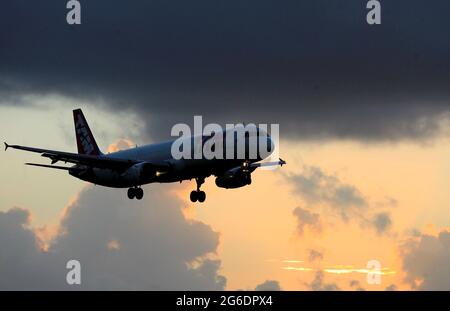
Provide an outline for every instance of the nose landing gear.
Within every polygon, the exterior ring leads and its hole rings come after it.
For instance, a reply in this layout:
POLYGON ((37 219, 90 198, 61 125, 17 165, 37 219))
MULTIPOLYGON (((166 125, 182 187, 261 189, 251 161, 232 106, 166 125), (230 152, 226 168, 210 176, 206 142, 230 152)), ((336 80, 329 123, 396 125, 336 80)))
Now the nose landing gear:
POLYGON ((133 188, 129 188, 127 192, 127 195, 129 199, 133 199, 136 198, 137 200, 141 200, 143 198, 144 194, 143 189, 139 187, 131 187, 133 188))
POLYGON ((206 194, 205 192, 200 190, 201 185, 205 182, 205 178, 196 178, 197 188, 197 190, 193 190, 190 194, 190 199, 192 202, 196 202, 197 201, 201 203, 203 203, 206 199, 206 194))

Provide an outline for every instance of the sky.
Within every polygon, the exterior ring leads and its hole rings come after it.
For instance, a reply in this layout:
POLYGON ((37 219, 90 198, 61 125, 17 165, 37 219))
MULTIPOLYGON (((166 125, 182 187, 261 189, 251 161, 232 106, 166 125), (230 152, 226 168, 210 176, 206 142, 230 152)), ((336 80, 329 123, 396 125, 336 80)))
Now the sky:
POLYGON ((252 186, 231 190, 217 188, 212 177, 203 186, 208 198, 204 204, 191 203, 188 196, 195 183, 145 185, 144 201, 128 201, 125 189, 108 189, 76 180, 63 172, 23 166, 24 162, 46 162, 37 155, 14 151, 0 152, 0 289, 78 289, 65 284, 66 260, 79 258, 84 272, 80 289, 133 290, 187 289, 382 290, 450 290, 450 196, 447 189, 450 181, 450 76, 449 1, 437 0, 431 4, 413 0, 382 3, 382 25, 367 26, 365 1, 322 0, 311 2, 287 1, 282 4, 274 1, 137 1, 131 5, 120 1, 82 3, 82 25, 70 26, 65 23, 65 3, 54 1, 36 4, 18 0, 5 2, 0 13, 0 136, 6 142, 76 152, 71 109, 82 108, 102 151, 110 151, 169 139, 171 126, 181 121, 192 125, 194 115, 203 115, 205 123, 278 123, 280 127, 280 155, 288 164, 274 171, 255 171, 252 186), (373 259, 381 264, 381 284, 367 282, 367 263, 373 259))

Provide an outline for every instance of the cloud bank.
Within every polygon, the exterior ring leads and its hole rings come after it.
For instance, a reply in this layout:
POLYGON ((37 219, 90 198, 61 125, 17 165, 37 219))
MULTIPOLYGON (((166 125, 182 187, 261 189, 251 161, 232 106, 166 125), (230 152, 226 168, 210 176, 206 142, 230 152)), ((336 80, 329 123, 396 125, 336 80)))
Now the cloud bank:
POLYGON ((385 209, 395 206, 396 202, 394 199, 390 199, 385 202, 376 202, 372 203, 370 199, 363 194, 358 188, 350 184, 343 182, 338 176, 324 172, 320 167, 304 165, 302 173, 295 173, 284 175, 291 185, 295 194, 299 196, 306 204, 305 208, 298 207, 294 209, 293 213, 297 220, 297 230, 300 235, 304 234, 304 229, 308 227, 316 232, 321 232, 324 228, 324 220, 335 219, 345 222, 355 221, 363 227, 367 227, 375 230, 379 234, 387 233, 390 230, 392 223, 390 212, 385 209), (328 217, 321 217, 321 213, 325 215, 328 217))
POLYGON ((288 1, 281 5, 275 0, 249 1, 228 1, 219 4, 204 0, 192 1, 170 1, 159 0, 126 5, 120 0, 100 1, 82 4, 82 26, 70 26, 65 23, 65 7, 57 0, 34 3, 24 0, 4 2, 0 15, 0 42, 5 48, 0 50, 0 95, 4 104, 26 104, 25 95, 42 95, 55 94, 91 101, 101 101, 106 109, 132 113, 140 117, 146 127, 146 134, 155 139, 168 138, 173 122, 192 122, 193 114, 202 114, 207 122, 253 122, 280 123, 283 138, 304 139, 353 139, 368 142, 430 139, 442 132, 449 119, 450 107, 449 101, 450 39, 448 35, 450 3, 446 0, 436 0, 431 4, 418 0, 410 0, 407 4, 397 1, 383 4, 383 20, 381 25, 372 28, 365 21, 366 5, 359 0, 339 1, 288 1))
POLYGON ((162 191, 155 186, 146 190, 146 198, 141 202, 129 202, 120 191, 105 190, 97 187, 88 187, 81 191, 76 199, 67 208, 58 233, 48 246, 47 250, 43 250, 43 245, 31 226, 29 211, 15 207, 6 212, 0 212, 0 257, 0 290, 69 290, 73 289, 94 290, 224 290, 227 280, 219 274, 220 261, 213 257, 219 242, 219 236, 209 226, 197 221, 186 220, 179 209, 182 204, 170 191, 162 191), (81 286, 70 286, 66 285, 66 262, 76 258, 81 264, 81 286))
POLYGON ((424 290, 450 290, 450 231, 443 230, 436 236, 420 233, 418 237, 411 238, 401 246, 401 252, 403 268, 406 274, 405 281, 410 284, 413 289, 424 290))
POLYGON ((315 291, 336 291, 340 290, 339 286, 335 283, 326 283, 324 279, 324 275, 323 271, 316 271, 314 279, 310 282, 312 283, 305 283, 305 284, 308 288, 309 289, 315 291))
POLYGON ((255 291, 278 291, 282 290, 280 285, 278 281, 274 280, 266 280, 266 281, 260 284, 255 287, 255 291))

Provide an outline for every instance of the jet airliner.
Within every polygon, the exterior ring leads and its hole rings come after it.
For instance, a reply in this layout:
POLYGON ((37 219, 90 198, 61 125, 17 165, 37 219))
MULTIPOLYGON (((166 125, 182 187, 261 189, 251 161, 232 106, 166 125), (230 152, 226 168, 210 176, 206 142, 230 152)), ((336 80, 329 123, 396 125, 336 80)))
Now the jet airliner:
MULTIPOLYGON (((264 159, 258 154, 256 158, 250 157, 247 151, 243 159, 208 159, 204 158, 198 159, 174 159, 171 150, 173 140, 161 143, 142 146, 106 154, 102 153, 97 144, 81 109, 75 109, 73 113, 78 153, 73 153, 16 145, 5 144, 5 151, 10 148, 38 153, 52 161, 50 165, 31 163, 24 163, 27 165, 68 171, 70 175, 85 181, 98 185, 115 188, 128 188, 127 194, 128 198, 141 200, 144 195, 142 185, 156 182, 167 183, 195 179, 197 187, 190 194, 190 201, 195 202, 205 202, 206 194, 200 188, 207 178, 214 174, 216 178, 215 182, 218 187, 227 188, 239 188, 251 184, 251 173, 259 167, 266 166, 283 165, 287 162, 282 160, 271 162, 260 162, 264 159), (70 163, 74 166, 62 166, 54 165, 58 162, 70 163)), ((264 133, 267 138, 269 146, 267 151, 273 151, 273 142, 268 134, 264 133)), ((245 144, 248 149, 251 139, 246 131, 245 138, 245 144)), ((264 132, 258 128, 255 135, 259 137, 264 132)), ((211 137, 201 136, 203 143, 211 137)), ((194 137, 188 138, 193 141, 194 137)))

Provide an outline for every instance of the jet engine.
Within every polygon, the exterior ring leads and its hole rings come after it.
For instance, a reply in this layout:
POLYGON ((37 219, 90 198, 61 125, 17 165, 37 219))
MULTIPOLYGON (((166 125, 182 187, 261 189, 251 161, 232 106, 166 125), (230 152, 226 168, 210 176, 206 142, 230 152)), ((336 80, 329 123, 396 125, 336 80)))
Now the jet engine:
POLYGON ((243 170, 239 167, 234 169, 230 170, 223 175, 217 177, 215 181, 216 185, 219 187, 228 189, 231 188, 239 188, 251 184, 251 173, 245 170, 243 170))
POLYGON ((156 171, 152 165, 147 163, 137 163, 129 168, 123 173, 120 176, 123 182, 129 183, 132 184, 139 185, 149 181, 150 180, 155 177, 156 173, 156 171))

